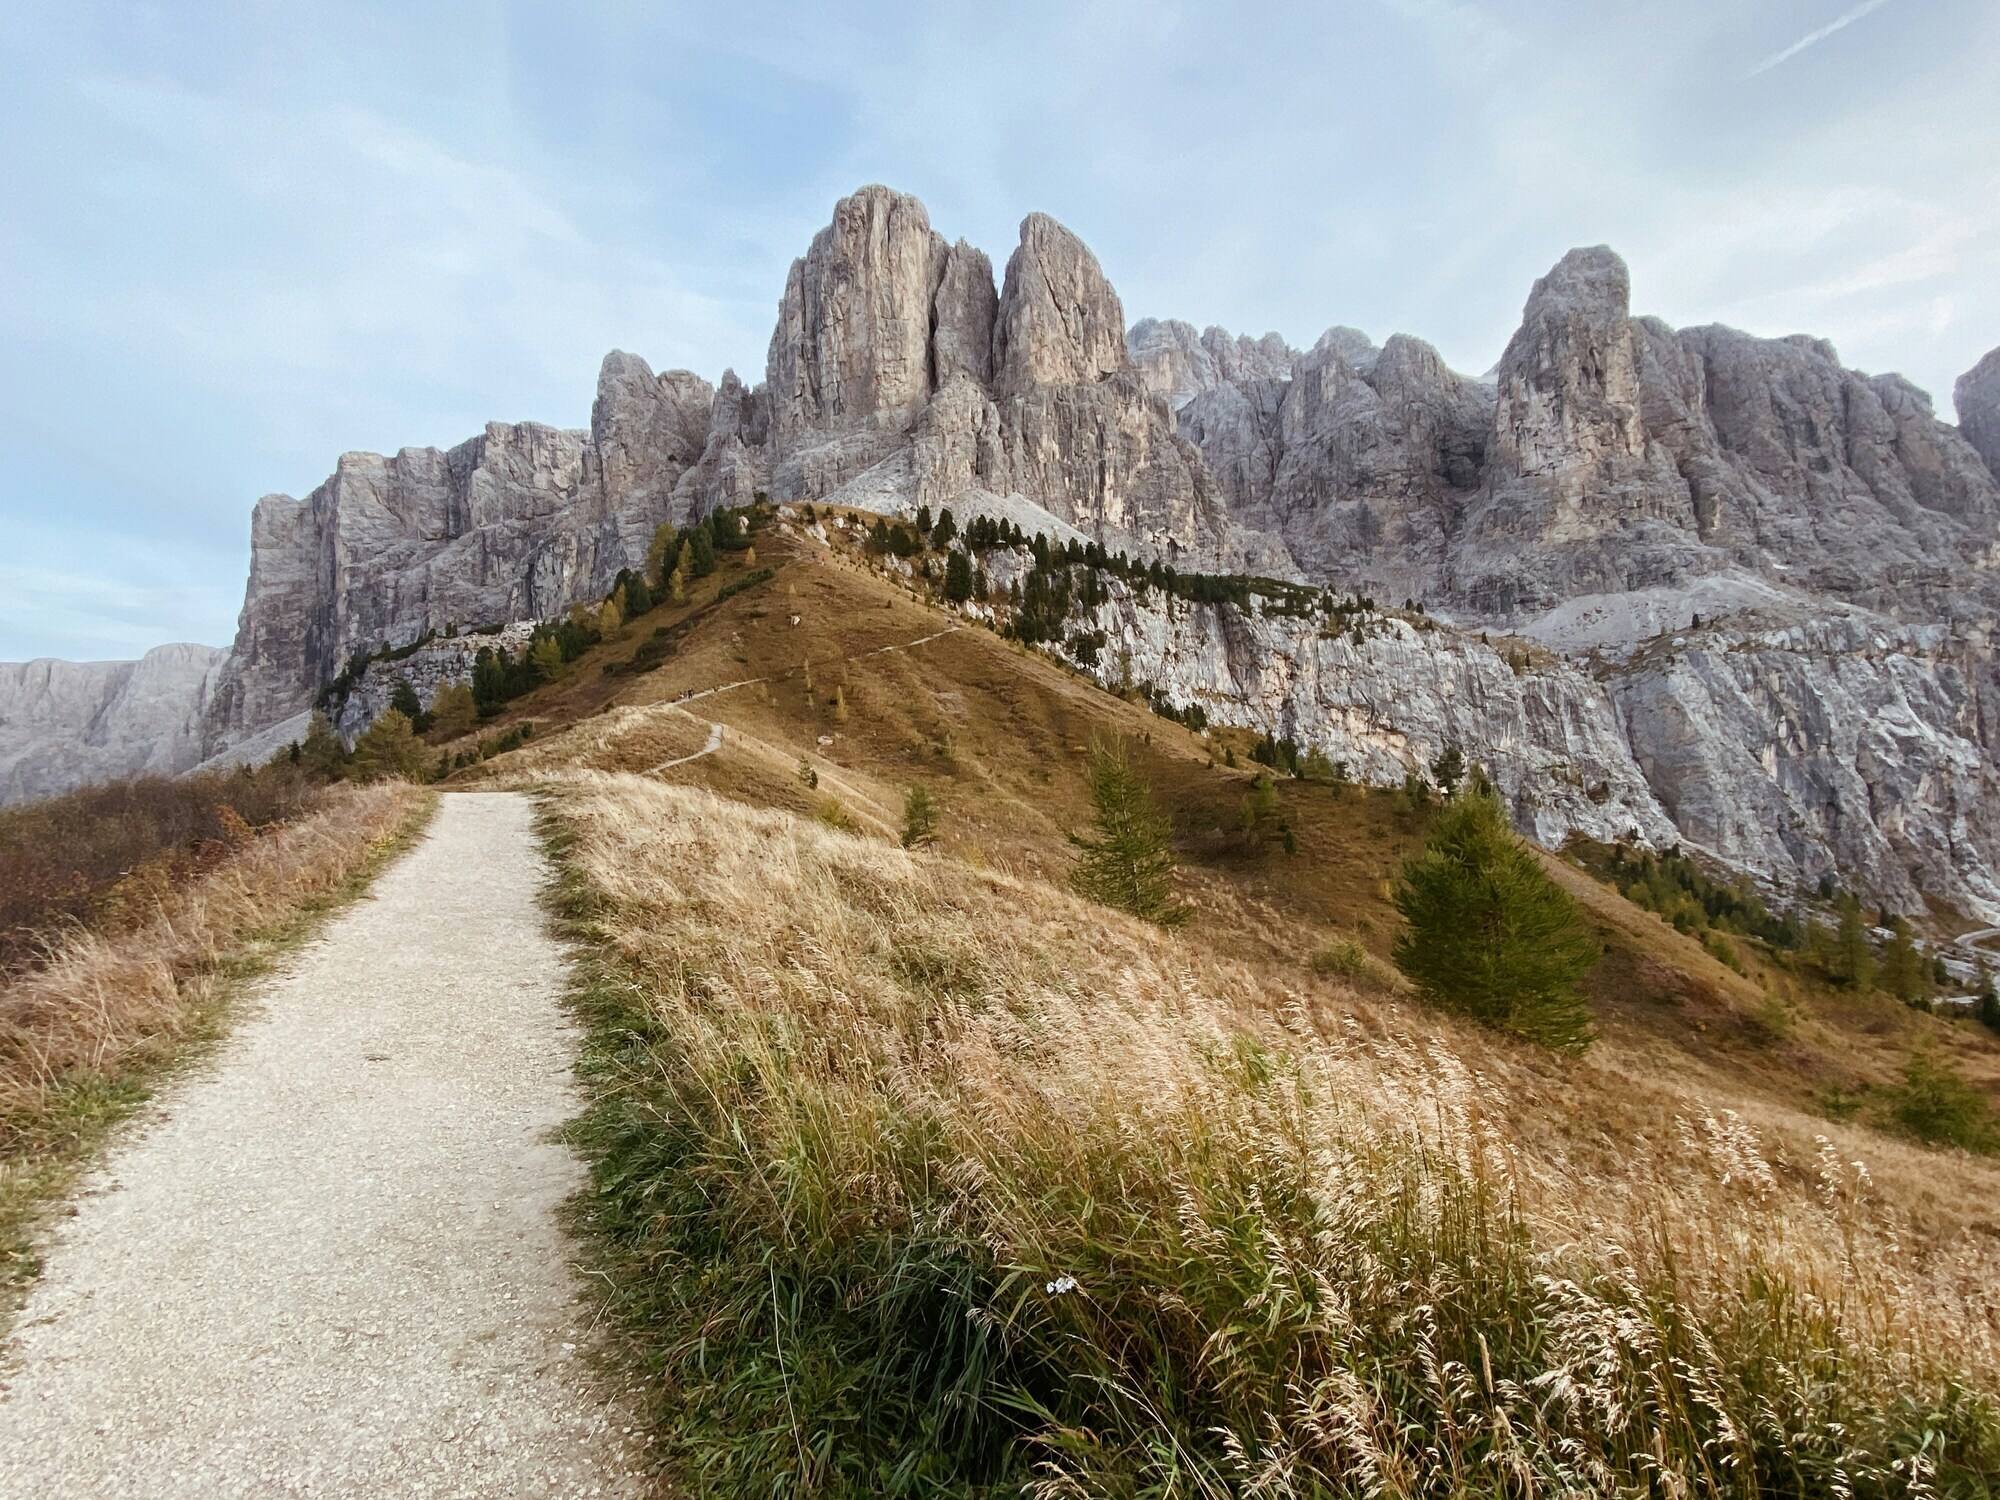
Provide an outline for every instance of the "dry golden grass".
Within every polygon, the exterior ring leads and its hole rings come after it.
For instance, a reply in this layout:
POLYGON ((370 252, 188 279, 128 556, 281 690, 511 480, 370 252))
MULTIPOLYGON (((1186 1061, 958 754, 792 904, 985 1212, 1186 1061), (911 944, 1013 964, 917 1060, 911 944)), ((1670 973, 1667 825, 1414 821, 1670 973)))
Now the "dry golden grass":
POLYGON ((581 1135, 598 1159, 598 1212, 626 1314, 658 1371, 670 1445, 709 1492, 954 1492, 1025 1483, 1054 1494, 1868 1493, 1983 1492, 2000 1462, 2000 1245, 1971 1219, 2000 1187, 1988 1164, 1902 1146, 1675 1080, 1650 1055, 1607 1044, 1585 1064, 1560 1064, 1292 965, 1229 957, 1076 900, 1054 886, 835 832, 810 820, 636 778, 574 773, 551 790, 576 912, 609 959, 590 998, 600 1102, 581 1135))
POLYGON ((43 1116, 55 1091, 82 1076, 115 1080, 137 1053, 151 1055, 204 1015, 218 980, 245 943, 340 890, 407 821, 429 794, 402 783, 332 787, 317 811, 244 844, 221 865, 183 888, 164 892, 150 916, 115 934, 78 931, 58 943, 41 966, 0 988, 0 1132, 0 1154, 15 1134, 43 1116))
POLYGON ((668 703, 642 707, 616 706, 539 737, 510 752, 457 773, 453 784, 486 784, 519 785, 551 769, 634 770, 649 767, 699 751, 707 738, 708 724, 690 712, 668 703))

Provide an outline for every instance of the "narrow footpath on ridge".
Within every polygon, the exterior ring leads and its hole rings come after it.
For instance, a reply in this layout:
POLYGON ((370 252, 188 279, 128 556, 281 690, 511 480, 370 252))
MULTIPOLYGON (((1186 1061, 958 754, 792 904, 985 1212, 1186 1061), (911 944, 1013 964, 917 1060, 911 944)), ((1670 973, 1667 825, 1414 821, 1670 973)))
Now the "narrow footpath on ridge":
POLYGON ((634 1427, 589 1371, 574 1257, 556 1210, 583 1180, 580 1163, 551 1133, 581 1106, 571 1071, 577 1042, 562 1005, 567 970, 536 899, 546 873, 527 798, 514 794, 447 794, 424 840, 247 1001, 244 1016, 212 1057, 167 1087, 142 1128, 121 1142, 63 1223, 0 1362, 0 1498, 30 1500, 243 1496, 639 1496, 646 1492, 634 1427))

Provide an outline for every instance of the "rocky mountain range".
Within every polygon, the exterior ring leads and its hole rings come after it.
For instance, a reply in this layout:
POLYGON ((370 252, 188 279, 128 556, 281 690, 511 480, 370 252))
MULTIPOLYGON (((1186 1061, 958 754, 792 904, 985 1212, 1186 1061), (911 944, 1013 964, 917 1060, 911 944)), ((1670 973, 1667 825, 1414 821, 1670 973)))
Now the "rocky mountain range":
POLYGON ((1279 616, 1113 593, 1098 622, 1135 673, 1219 718, 1283 732, 1386 780, 1454 745, 1494 767, 1522 825, 1550 843, 1577 829, 1683 840, 1780 886, 1834 872, 1911 911, 1933 897, 2000 920, 2000 683, 1993 644, 2000 495, 2000 349, 1958 382, 1956 428, 1907 380, 1849 370, 1824 340, 1671 326, 1631 312, 1625 264, 1605 247, 1572 250, 1530 291, 1519 329, 1489 377, 1456 373, 1422 340, 1332 328, 1310 348, 1148 319, 1128 327, 1119 298, 1085 244, 1046 215, 1029 215, 1000 277, 980 249, 944 240, 915 198, 870 186, 843 201, 786 278, 761 383, 653 369, 633 354, 606 357, 588 432, 500 423, 453 449, 351 455, 308 497, 265 496, 253 514, 251 571, 236 641, 226 657, 164 683, 164 663, 0 668, 0 794, 17 799, 90 777, 262 753, 296 735, 317 693, 356 654, 552 616, 641 563, 654 527, 758 496, 892 511, 990 512, 1187 569, 1255 573, 1421 605, 1360 640, 1323 637, 1279 616))

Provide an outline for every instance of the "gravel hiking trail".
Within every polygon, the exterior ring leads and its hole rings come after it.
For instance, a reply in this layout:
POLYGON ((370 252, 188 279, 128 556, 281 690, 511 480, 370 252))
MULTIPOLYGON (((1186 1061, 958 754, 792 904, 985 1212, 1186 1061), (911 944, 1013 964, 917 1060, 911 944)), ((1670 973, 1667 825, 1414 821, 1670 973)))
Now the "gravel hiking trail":
POLYGON ((571 1072, 577 1041, 561 1004, 567 969, 536 900, 546 875, 528 799, 514 794, 449 794, 424 839, 251 997, 233 1034, 198 1068, 168 1086, 142 1128, 119 1143, 55 1236, 0 1367, 0 1497, 42 1500, 242 1496, 636 1496, 646 1493, 632 1420, 604 1395, 581 1354, 588 1340, 558 1205, 582 1183, 582 1166, 550 1133, 581 1106, 571 1072))

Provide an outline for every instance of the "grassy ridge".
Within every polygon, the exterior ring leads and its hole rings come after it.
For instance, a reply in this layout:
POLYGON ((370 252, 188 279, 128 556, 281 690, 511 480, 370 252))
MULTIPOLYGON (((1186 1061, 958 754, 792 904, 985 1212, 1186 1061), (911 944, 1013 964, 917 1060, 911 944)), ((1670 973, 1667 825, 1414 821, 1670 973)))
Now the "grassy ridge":
POLYGON ((2000 1337, 1991 1239, 1919 1229, 1831 1144, 1763 1136, 1698 1100, 1498 1049, 1325 981, 1221 959, 1031 881, 996 875, 680 788, 587 774, 557 789, 551 811, 569 921, 593 953, 582 995, 594 1105, 575 1131, 595 1173, 585 1207, 614 1305, 650 1375, 664 1448, 680 1480, 705 1494, 1284 1495, 1989 1493, 2000 1471, 2000 1337))

